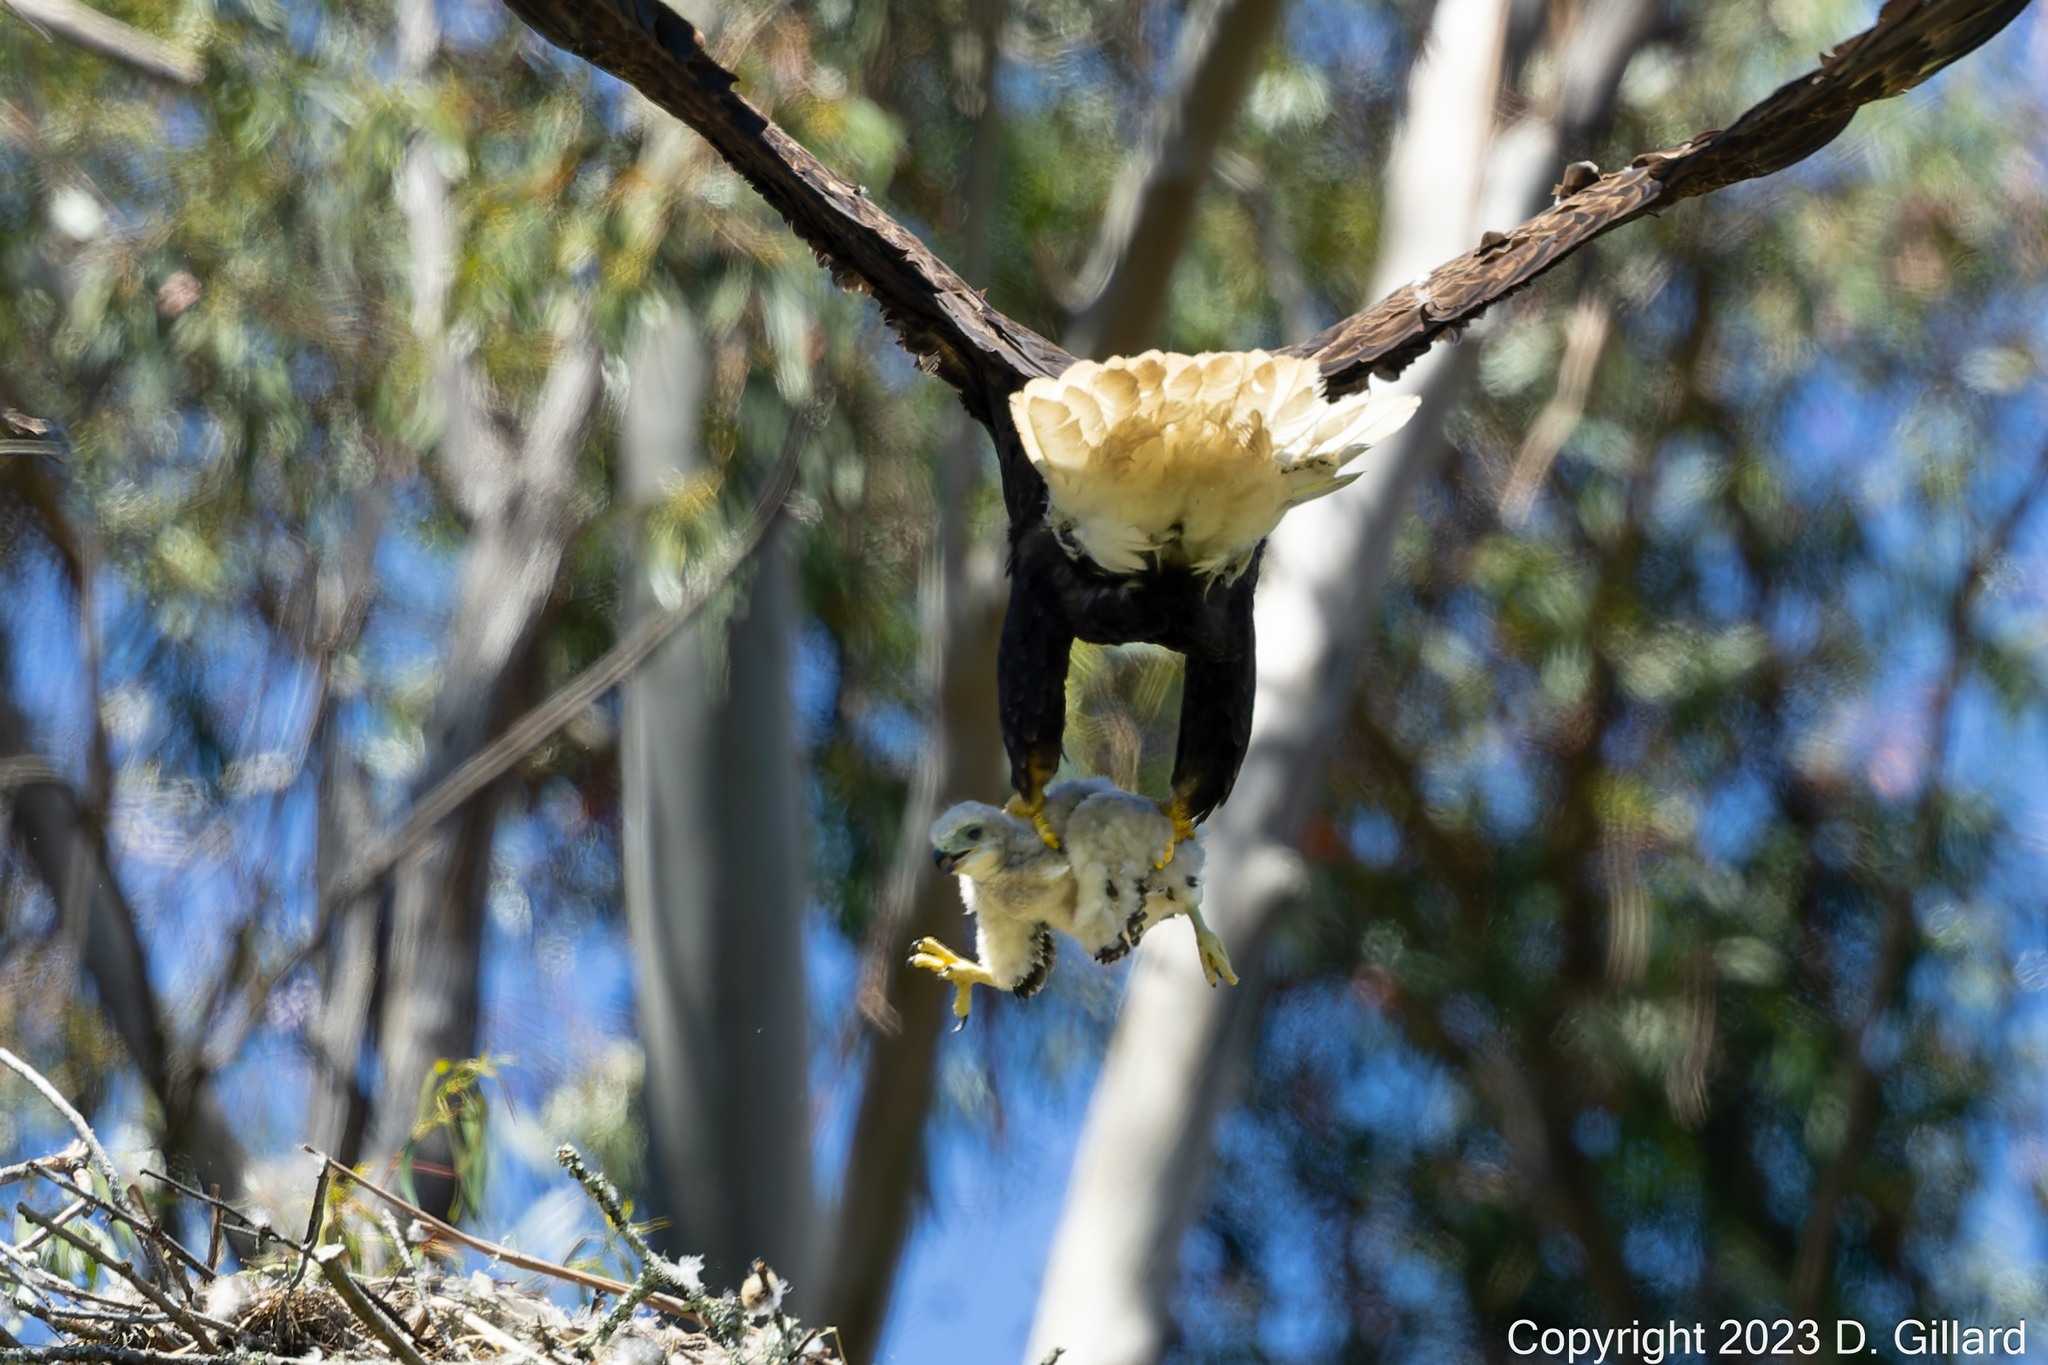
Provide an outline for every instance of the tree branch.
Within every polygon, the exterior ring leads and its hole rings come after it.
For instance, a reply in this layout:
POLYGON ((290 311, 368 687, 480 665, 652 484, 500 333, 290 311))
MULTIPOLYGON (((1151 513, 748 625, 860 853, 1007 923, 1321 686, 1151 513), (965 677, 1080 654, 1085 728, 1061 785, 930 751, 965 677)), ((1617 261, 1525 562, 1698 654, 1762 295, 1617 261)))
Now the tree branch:
POLYGON ((403 822, 374 845, 322 899, 346 899, 361 892, 422 843, 438 825, 630 673, 679 628, 688 622, 750 557, 779 518, 792 488, 804 439, 822 418, 809 412, 794 419, 784 451, 742 534, 705 573, 692 592, 673 608, 648 616, 595 662, 519 718, 416 801, 403 822))
POLYGON ((1133 158, 1112 192, 1094 248, 1078 273, 1073 321, 1062 339, 1080 355, 1127 353, 1152 343, 1167 305, 1168 287, 1193 227, 1195 203, 1285 9, 1283 0, 1210 0, 1184 19, 1168 90, 1155 107, 1139 154, 1133 158))
MULTIPOLYGON (((27 718, 7 696, 0 695, 0 814, 11 803, 11 832, 20 839, 28 862, 59 906, 82 917, 84 962, 102 1009, 143 1081, 164 1111, 167 1148, 195 1162, 211 1180, 239 1189, 243 1155, 209 1088, 196 1086, 168 1033, 134 912, 114 871, 103 828, 90 819, 73 789, 30 747, 27 718)), ((6 640, 0 636, 0 667, 4 667, 6 640)))
POLYGON ((94 53, 120 63, 154 79, 183 86, 199 85, 204 76, 204 62, 198 54, 143 32, 95 10, 77 0, 0 0, 30 25, 94 53))

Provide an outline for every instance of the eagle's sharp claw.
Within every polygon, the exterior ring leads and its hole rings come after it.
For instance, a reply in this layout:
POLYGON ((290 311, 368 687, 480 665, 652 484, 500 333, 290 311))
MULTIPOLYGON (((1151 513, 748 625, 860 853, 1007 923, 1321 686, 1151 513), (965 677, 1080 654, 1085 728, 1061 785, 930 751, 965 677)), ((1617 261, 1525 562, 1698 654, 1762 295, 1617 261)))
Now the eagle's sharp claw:
POLYGON ((1176 796, 1159 808, 1172 824, 1165 847, 1153 863, 1154 870, 1163 870, 1172 862, 1179 844, 1193 839, 1196 833, 1195 822, 1190 816, 1182 798, 1176 796))
POLYGON ((1003 807, 1006 813, 1029 820, 1037 834, 1047 847, 1055 851, 1061 851, 1063 847, 1062 841, 1045 813, 1043 791, 1034 798, 1027 798, 1021 795, 1012 795, 1003 807))

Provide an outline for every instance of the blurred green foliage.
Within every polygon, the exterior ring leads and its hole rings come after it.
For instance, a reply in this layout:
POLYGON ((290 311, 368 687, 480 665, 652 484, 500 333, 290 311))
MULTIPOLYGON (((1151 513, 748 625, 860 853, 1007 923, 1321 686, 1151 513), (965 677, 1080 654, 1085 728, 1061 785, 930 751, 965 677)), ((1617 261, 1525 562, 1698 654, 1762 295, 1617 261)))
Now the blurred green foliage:
MULTIPOLYGON (((1913 97, 1874 108, 1812 164, 1619 232, 1472 333, 1480 381, 1448 428, 1457 455, 1405 525, 1373 658, 1310 846, 1315 894, 1284 937, 1249 1100, 1223 1134, 1220 1191, 1183 1257, 1184 1357, 1344 1359, 1497 1345, 1509 1317, 2020 1314, 2048 1310, 2038 1277, 2007 1273, 1968 1218, 2040 1099, 2019 960, 2038 951, 2043 809, 2042 518, 2010 511, 2037 491, 2048 204, 2041 100, 2009 43, 1913 97), (1605 319, 1590 386, 1552 449, 1536 443, 1579 308, 1605 319), (1820 1197, 1834 1200, 1826 1245, 1805 1251, 1820 1197)), ((393 182, 419 139, 451 181, 459 244, 449 323, 474 341, 507 415, 548 369, 558 301, 589 286, 608 364, 655 300, 691 309, 712 348, 706 440, 719 468, 649 517, 657 559, 683 560, 781 442, 787 406, 829 392, 833 418, 804 456, 815 517, 802 546, 816 898, 855 943, 888 873, 921 722, 916 597, 955 400, 914 373, 865 301, 835 294, 809 255, 706 150, 478 2, 442 6, 459 57, 419 84, 396 81, 386 3, 109 0, 102 9, 204 52, 207 81, 175 91, 0 19, 0 402, 62 424, 68 531, 120 588, 109 695, 59 713, 75 726, 133 703, 147 719, 113 730, 127 831, 161 821, 232 855, 151 875, 139 914, 157 944, 249 916, 288 940, 268 820, 313 784, 296 753, 275 782, 249 789, 243 689, 222 687, 219 659, 305 650, 293 602, 316 588, 366 489, 397 489, 405 567, 383 570, 369 612, 385 643, 337 640, 325 683, 351 709, 351 738, 386 784, 409 777, 434 683, 434 573, 466 538, 410 318, 412 257, 393 182)), ((1304 2, 1248 104, 1176 282, 1166 342, 1184 351, 1279 340, 1285 307, 1274 261, 1299 271, 1298 306, 1325 321, 1363 302, 1381 222, 1377 176, 1422 7, 1304 2)), ((979 78, 962 0, 727 5, 718 42, 753 100, 953 256, 979 78)), ((1058 0, 1014 15, 988 289, 1002 307, 1050 334, 1153 89, 1178 7, 1058 0)), ((1603 165, 1719 122, 1867 18, 1866 5, 1687 5, 1630 71, 1603 165)), ((90 1110, 119 1062, 92 1013, 47 983, 71 953, 24 879, 0 869, 0 1031, 30 1035, 76 1070, 59 1081, 90 1110)), ((1158 789, 1177 700, 1171 661, 1137 650, 1085 653, 1071 683, 1076 764, 1158 789)), ((612 643, 622 552, 608 403, 579 466, 577 539, 546 624, 546 680, 561 681, 612 643)), ((632 1170, 631 1066, 590 1042, 537 1072, 614 1172, 632 1170)), ((559 794, 608 839, 618 812, 606 727, 554 742, 521 769, 521 811, 560 814, 559 794)), ((545 916, 614 903, 614 879, 569 863, 530 892, 545 916)), ((1046 1010, 1038 1061, 1077 1065, 1070 1020, 1046 1010)), ((993 542, 1001 513, 982 481, 970 534, 993 542)), ((9 536, 0 565, 25 580, 33 537, 9 536)), ((304 1020, 284 1001, 269 1027, 291 1040, 304 1020)))

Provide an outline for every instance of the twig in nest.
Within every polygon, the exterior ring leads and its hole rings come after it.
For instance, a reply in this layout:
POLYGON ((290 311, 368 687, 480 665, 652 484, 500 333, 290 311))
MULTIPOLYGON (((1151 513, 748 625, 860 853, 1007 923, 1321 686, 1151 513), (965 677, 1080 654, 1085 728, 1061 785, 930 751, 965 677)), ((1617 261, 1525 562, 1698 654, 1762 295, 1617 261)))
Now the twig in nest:
POLYGON ((122 1181, 111 1159, 84 1118, 41 1073, 6 1048, 0 1046, 0 1061, 28 1081, 68 1122, 84 1143, 99 1167, 100 1174, 109 1187, 109 1202, 117 1208, 124 1208, 122 1181))
POLYGON ((208 1352, 220 1349, 205 1324, 189 1309, 177 1303, 148 1281, 126 1262, 99 1248, 19 1201, 16 1206, 17 1213, 31 1223, 47 1229, 56 1237, 125 1280, 155 1306, 172 1317, 208 1352))
POLYGON ((219 1198, 220 1187, 215 1183, 210 1189, 209 1228, 207 1263, 210 1270, 218 1268, 223 1242, 223 1204, 219 1198))
MULTIPOLYGON (((551 1262, 466 1233, 380 1186, 364 1176, 310 1147, 302 1149, 322 1158, 336 1175, 352 1182, 397 1211, 421 1222, 439 1235, 513 1267, 615 1295, 629 1292, 631 1285, 615 1279, 551 1262)), ((651 1306, 701 1325, 703 1318, 698 1309, 685 1301, 657 1293, 646 1300, 651 1306)))
MULTIPOLYGON (((155 1241, 164 1249, 172 1253, 208 1281, 216 1278, 216 1272, 189 1251, 153 1220, 145 1224, 112 1205, 105 1205, 106 1211, 111 1218, 128 1226, 138 1233, 155 1241)), ((95 1198, 90 1192, 46 1168, 39 1173, 64 1190, 80 1197, 54 1220, 59 1222, 68 1221, 67 1215, 84 1207, 86 1200, 95 1198)))
POLYGON ((316 1182, 308 1222, 298 1265, 287 1288, 295 1290, 303 1280, 309 1255, 315 1254, 305 1249, 316 1247, 323 1227, 325 1202, 331 1173, 328 1164, 323 1161, 316 1182))
POLYGON ((274 1355, 241 1353, 199 1353, 118 1346, 106 1343, 62 1343, 41 1347, 9 1348, 8 1356, 9 1365, 41 1365, 59 1362, 99 1362, 105 1365, 272 1365, 287 1365, 287 1358, 274 1355))
POLYGON ((556 1160, 586 1191, 640 1259, 647 1260, 656 1254, 628 1218, 616 1186, 600 1172, 591 1170, 572 1145, 565 1143, 557 1147, 556 1160))
MULTIPOLYGON (((60 1226, 70 1222, 89 1207, 91 1202, 86 1198, 78 1198, 69 1203, 52 1218, 52 1222, 60 1226)), ((20 1249, 23 1253, 34 1251, 53 1234, 45 1230, 39 1230, 20 1245, 20 1249)))
POLYGON ((10 1184, 51 1168, 70 1170, 83 1163, 85 1155, 82 1144, 73 1142, 60 1152, 52 1155, 34 1158, 10 1165, 0 1167, 0 1185, 10 1184))
MULTIPOLYGON (((659 1289, 681 1294, 693 1300, 702 1300, 701 1257, 672 1261, 656 1253, 629 1221, 617 1189, 601 1172, 590 1170, 573 1146, 566 1143, 557 1148, 557 1161, 585 1190, 640 1259, 640 1270, 630 1288, 620 1297, 595 1330, 593 1341, 601 1345, 609 1339, 630 1318, 637 1307, 659 1289)), ((702 1319, 709 1328, 709 1317, 702 1319)))
POLYGON ((14 1269, 18 1283, 29 1291, 45 1305, 51 1305, 51 1301, 39 1282, 48 1273, 4 1241, 0 1241, 0 1259, 9 1263, 14 1269))
POLYGON ((219 1196, 217 1186, 211 1195, 162 1173, 146 1169, 142 1173, 145 1178, 154 1180, 212 1209, 217 1218, 231 1218, 242 1225, 239 1230, 304 1250, 298 1243, 280 1234, 272 1227, 249 1216, 219 1196))
POLYGON ((427 1365, 413 1344, 386 1317, 349 1273, 345 1265, 346 1248, 337 1243, 317 1248, 311 1258, 331 1286, 360 1321, 405 1365, 427 1365))

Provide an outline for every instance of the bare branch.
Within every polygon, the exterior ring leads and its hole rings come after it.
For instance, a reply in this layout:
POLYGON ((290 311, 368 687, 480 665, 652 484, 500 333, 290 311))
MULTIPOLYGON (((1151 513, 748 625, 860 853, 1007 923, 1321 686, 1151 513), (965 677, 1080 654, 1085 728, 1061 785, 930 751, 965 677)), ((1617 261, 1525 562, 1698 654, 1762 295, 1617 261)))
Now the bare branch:
POLYGON ((8 1359, 21 1365, 53 1365, 57 1362, 94 1362, 100 1365, 244 1365, 248 1362, 284 1362, 286 1358, 272 1355, 251 1355, 244 1353, 196 1353, 189 1350, 165 1350, 119 1346, 107 1343, 74 1342, 9 1350, 8 1359))
POLYGON ((424 841, 436 827, 611 688, 630 674, 680 627, 688 622, 751 556, 779 518, 795 479, 799 455, 809 434, 824 420, 822 407, 801 413, 793 420, 781 456, 742 533, 703 574, 693 591, 673 608, 645 619, 599 659, 517 720, 488 745, 451 772, 415 804, 405 821, 351 866, 345 879, 322 892, 322 912, 359 894, 424 841))
POLYGON ((320 1247, 312 1257, 330 1286, 365 1327, 405 1365, 426 1365, 425 1360, 411 1342, 391 1324, 350 1275, 346 1266, 347 1249, 339 1243, 320 1247))
POLYGON ((198 85, 205 75, 201 56, 102 14, 77 0, 0 0, 33 27, 127 66, 151 78, 183 86, 198 85))
POLYGON ((699 1273, 701 1258, 691 1257, 679 1262, 658 1255, 627 1216, 618 1189, 601 1172, 590 1169, 573 1146, 565 1143, 556 1150, 557 1161, 596 1202, 609 1224, 619 1232, 641 1263, 641 1270, 627 1293, 620 1296, 595 1331, 594 1341, 601 1346, 631 1317, 637 1306, 660 1288, 685 1296, 698 1296, 703 1293, 699 1273))
MULTIPOLYGON (((302 1149, 322 1158, 333 1173, 363 1189, 397 1211, 419 1221, 439 1235, 513 1267, 615 1295, 625 1294, 633 1287, 627 1283, 538 1258, 497 1243, 471 1235, 393 1193, 360 1174, 310 1147, 302 1149)), ((695 1321, 699 1314, 688 1305, 667 1295, 652 1294, 644 1301, 673 1315, 695 1321)))
MULTIPOLYGON (((109 1203, 106 1209, 107 1216, 130 1227, 134 1231, 173 1253, 206 1280, 214 1279, 216 1273, 152 1220, 146 1222, 109 1203)), ((37 1172, 62 1189, 79 1197, 66 1211, 85 1208, 85 1200, 98 1200, 88 1191, 43 1165, 37 1172)), ((57 1222, 66 1221, 61 1213, 57 1222)))
POLYGON ((111 1205, 125 1213, 131 1212, 124 1203, 123 1182, 110 1157, 85 1119, 40 1072, 6 1048, 0 1046, 0 1062, 24 1078, 62 1115, 84 1143, 98 1165, 99 1173, 109 1186, 111 1205))
MULTIPOLYGON (((104 825, 93 820, 63 775, 31 748, 28 718, 5 696, 0 694, 0 815, 20 840, 28 862, 59 905, 81 907, 84 962, 100 1006, 166 1118, 166 1142, 232 1188, 240 1185, 241 1151, 210 1090, 194 1082, 169 1038, 138 928, 138 918, 113 870, 104 825)), ((6 654, 5 637, 0 635, 0 659, 6 654)))
POLYGON ((178 1322, 206 1351, 217 1350, 216 1343, 205 1325, 193 1313, 164 1294, 125 1261, 98 1247, 23 1203, 16 1203, 16 1213, 27 1221, 51 1232, 55 1237, 122 1278, 147 1300, 178 1322))
POLYGON ((1151 344, 1166 308, 1169 284, 1193 228, 1195 203, 1284 11, 1284 0, 1209 0, 1184 19, 1167 92, 1156 105, 1139 154, 1133 158, 1114 189, 1092 252, 1078 273, 1073 322, 1062 339, 1080 355, 1125 353, 1151 344))

